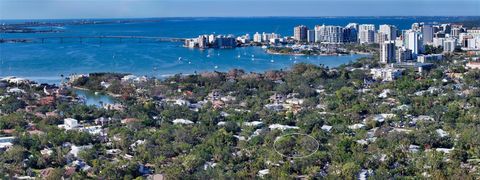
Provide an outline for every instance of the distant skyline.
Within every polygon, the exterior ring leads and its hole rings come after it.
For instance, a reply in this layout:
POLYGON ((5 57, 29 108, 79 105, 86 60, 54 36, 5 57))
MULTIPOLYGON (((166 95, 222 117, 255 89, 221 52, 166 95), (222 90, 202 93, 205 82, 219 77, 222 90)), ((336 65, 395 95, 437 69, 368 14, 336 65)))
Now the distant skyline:
POLYGON ((243 17, 266 16, 306 16, 310 17, 319 16, 480 16, 480 0, 366 0, 255 0, 0 0, 0 19, 59 19, 82 18, 133 18, 166 17, 243 17))

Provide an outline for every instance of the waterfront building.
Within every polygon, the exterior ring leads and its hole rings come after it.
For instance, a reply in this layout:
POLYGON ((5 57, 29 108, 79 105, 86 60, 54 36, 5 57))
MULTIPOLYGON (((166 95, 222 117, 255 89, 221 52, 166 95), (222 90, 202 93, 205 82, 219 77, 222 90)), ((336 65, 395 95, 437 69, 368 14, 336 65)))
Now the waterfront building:
POLYGON ((208 47, 208 36, 206 35, 201 35, 197 38, 198 46, 199 48, 203 49, 208 47))
POLYGON ((267 33, 263 32, 262 35, 262 42, 268 42, 272 39, 279 39, 282 37, 278 34, 274 33, 267 33))
POLYGON ((320 32, 324 30, 321 28, 323 26, 317 25, 314 27, 315 37, 315 42, 319 43, 321 42, 323 38, 322 36, 323 32, 320 32))
POLYGON ((237 36, 237 41, 238 41, 243 44, 245 44, 249 43, 251 39, 249 34, 245 34, 245 35, 238 37, 237 36))
POLYGON ((354 23, 349 23, 343 30, 343 42, 346 43, 352 43, 357 42, 358 36, 358 24, 354 23))
POLYGON ((324 25, 320 26, 316 26, 315 29, 315 38, 316 42, 327 43, 333 44, 342 43, 343 41, 343 28, 339 26, 327 26, 324 25))
POLYGON ((356 23, 350 23, 346 25, 346 28, 349 28, 358 30, 359 29, 359 25, 356 23))
POLYGON ((278 44, 281 42, 280 38, 271 38, 270 40, 269 38, 269 43, 271 44, 275 44, 273 45, 278 44))
POLYGON ((263 42, 262 41, 262 34, 261 34, 257 32, 256 32, 253 37, 253 41, 259 43, 263 42))
POLYGON ((228 36, 227 36, 220 35, 215 37, 215 41, 213 45, 212 46, 216 48, 233 48, 237 46, 236 41, 234 37, 230 35, 228 36))
POLYGON ((364 44, 369 44, 374 42, 375 26, 372 24, 361 24, 363 25, 359 25, 359 43, 364 44))
POLYGON ((308 28, 306 26, 302 25, 295 27, 294 30, 294 39, 300 42, 306 42, 307 40, 307 34, 308 28))
POLYGON ((380 56, 380 62, 385 64, 392 63, 395 61, 395 52, 396 54, 395 47, 395 42, 393 41, 386 41, 383 43, 381 43, 380 56))
POLYGON ((269 42, 269 41, 272 37, 270 33, 267 33, 263 32, 262 35, 262 42, 269 42))
POLYGON ((315 41, 315 30, 308 30, 307 35, 307 42, 310 43, 314 43, 315 41))
POLYGON ((387 37, 386 41, 391 41, 396 39, 397 37, 397 30, 395 26, 391 25, 383 24, 384 25, 380 25, 379 29, 379 33, 380 32, 386 35, 387 37))
POLYGON ((245 34, 245 35, 238 37, 237 36, 237 41, 241 43, 242 44, 246 44, 250 42, 250 34, 245 34))
POLYGON ((215 36, 216 35, 212 34, 208 36, 208 42, 209 44, 213 44, 215 41, 215 36))
POLYGON ((189 48, 193 48, 197 47, 198 43, 197 44, 197 39, 195 38, 193 39, 186 39, 184 45, 184 46, 189 48))

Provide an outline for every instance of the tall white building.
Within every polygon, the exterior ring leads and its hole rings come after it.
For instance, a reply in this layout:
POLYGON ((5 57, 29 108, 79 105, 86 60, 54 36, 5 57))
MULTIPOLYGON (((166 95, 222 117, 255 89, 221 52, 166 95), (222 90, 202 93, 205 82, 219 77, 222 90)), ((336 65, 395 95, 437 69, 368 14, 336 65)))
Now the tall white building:
POLYGON ((452 38, 447 38, 449 39, 445 39, 443 43, 443 51, 446 52, 453 52, 455 49, 457 43, 456 39, 452 38))
POLYGON ((323 25, 321 26, 316 26, 315 29, 315 40, 316 42, 335 43, 342 43, 343 41, 343 28, 339 26, 327 26, 323 25))
POLYGON ((412 56, 415 57, 423 50, 423 45, 421 37, 419 32, 410 30, 406 32, 405 43, 406 47, 412 51, 412 56))
POLYGON ((382 32, 377 32, 379 33, 375 33, 375 43, 382 44, 386 41, 389 41, 388 35, 382 32))
POLYGON ((359 43, 362 44, 369 44, 374 42, 375 30, 375 26, 372 24, 361 24, 363 25, 359 25, 359 43))
POLYGON ((209 44, 213 44, 215 42, 216 38, 214 34, 212 34, 208 36, 208 42, 209 44))
POLYGON ((445 38, 433 38, 433 43, 431 44, 435 47, 443 47, 443 45, 445 38))
POLYGON ((385 42, 381 44, 380 55, 380 62, 385 64, 390 63, 396 62, 395 61, 395 52, 396 54, 395 47, 395 41, 385 41, 385 42))
POLYGON ((262 35, 260 33, 256 32, 253 37, 253 41, 259 43, 263 42, 262 41, 262 35))
POLYGON ((379 33, 380 32, 386 35, 387 36, 387 40, 390 41, 395 40, 397 36, 397 31, 396 27, 391 25, 383 24, 384 25, 380 25, 379 29, 379 33))
POLYGON ((206 48, 208 45, 208 35, 200 35, 197 39, 199 49, 200 48, 206 48))

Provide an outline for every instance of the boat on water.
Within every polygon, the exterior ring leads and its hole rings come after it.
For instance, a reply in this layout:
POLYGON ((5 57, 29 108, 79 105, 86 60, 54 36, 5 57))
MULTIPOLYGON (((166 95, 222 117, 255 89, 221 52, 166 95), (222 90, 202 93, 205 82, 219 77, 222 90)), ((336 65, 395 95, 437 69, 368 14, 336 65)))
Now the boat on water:
POLYGON ((219 66, 214 66, 215 69, 219 68, 217 67, 219 66))
POLYGON ((276 61, 272 60, 269 62, 273 63, 276 61))
POLYGON ((264 45, 260 48, 265 49, 269 48, 267 47, 269 46, 264 45))
POLYGON ((179 57, 178 60, 181 61, 182 59, 182 57, 179 57))

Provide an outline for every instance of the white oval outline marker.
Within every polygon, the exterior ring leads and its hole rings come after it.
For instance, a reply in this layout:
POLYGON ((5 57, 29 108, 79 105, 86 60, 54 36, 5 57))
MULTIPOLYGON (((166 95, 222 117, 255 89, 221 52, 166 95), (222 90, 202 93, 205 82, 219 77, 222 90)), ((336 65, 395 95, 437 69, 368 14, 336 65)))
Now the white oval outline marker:
POLYGON ((320 144, 313 136, 301 133, 289 133, 291 134, 287 134, 280 136, 278 136, 275 140, 273 146, 275 152, 284 157, 291 158, 305 158, 310 156, 317 152, 319 148, 320 144), (292 135, 301 135, 306 136, 314 140, 316 140, 315 141, 317 145, 314 151, 311 153, 307 155, 298 157, 293 157, 287 156, 281 153, 277 150, 275 145, 277 141, 283 137, 290 136, 292 135))

